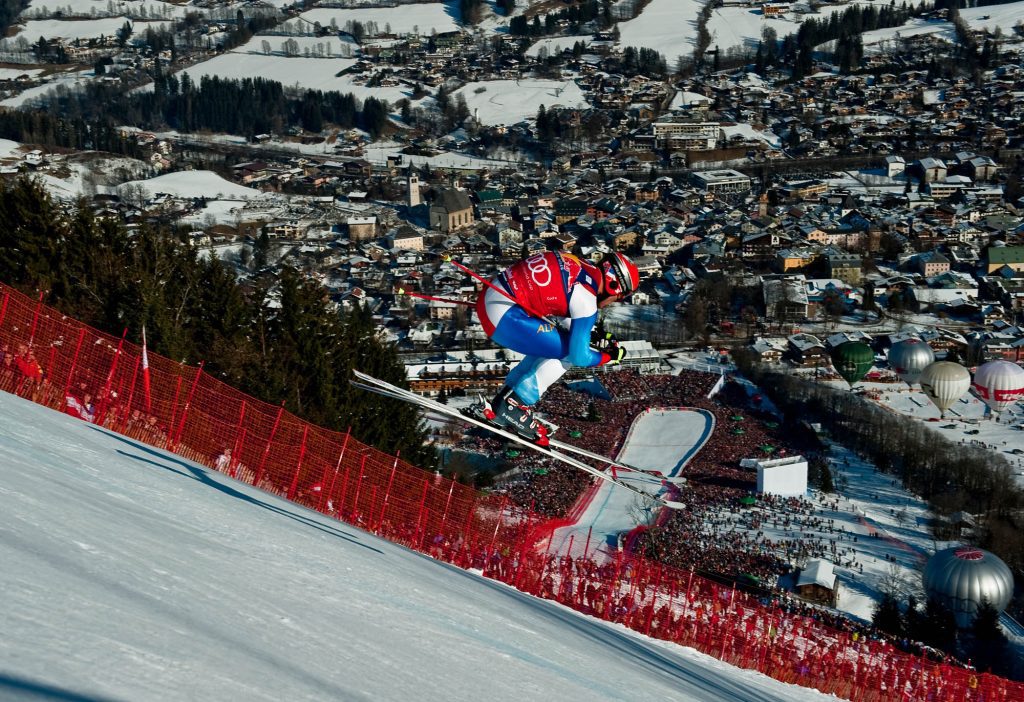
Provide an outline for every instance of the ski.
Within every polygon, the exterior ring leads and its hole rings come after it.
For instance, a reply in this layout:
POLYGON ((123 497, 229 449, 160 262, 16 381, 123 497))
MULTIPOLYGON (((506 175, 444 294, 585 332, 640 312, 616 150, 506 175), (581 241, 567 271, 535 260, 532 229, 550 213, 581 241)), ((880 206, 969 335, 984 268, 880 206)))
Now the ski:
POLYGON ((355 387, 396 399, 406 401, 486 430, 496 435, 529 448, 538 453, 590 474, 604 481, 622 488, 667 507, 678 509, 685 508, 684 504, 668 500, 644 491, 637 487, 605 473, 583 462, 550 447, 542 447, 516 433, 495 426, 481 419, 465 415, 458 410, 390 384, 354 369, 355 380, 350 381, 355 387))
MULTIPOLYGON (((598 462, 613 466, 620 470, 639 473, 662 479, 668 479, 663 472, 655 469, 645 469, 601 455, 571 444, 559 441, 549 436, 549 446, 560 451, 576 454, 598 462)), ((449 413, 445 413, 437 419, 450 422, 454 421, 449 413)), ((388 395, 400 399, 405 399, 401 396, 381 392, 380 394, 388 395)))
MULTIPOLYGON (((564 452, 578 454, 600 463, 633 473, 640 473, 664 480, 668 480, 667 476, 661 471, 650 468, 640 468, 624 463, 620 460, 614 460, 604 455, 548 437, 548 442, 550 446, 564 452)), ((368 387, 364 384, 353 381, 351 385, 399 400, 411 399, 408 392, 397 388, 398 392, 389 392, 378 386, 368 387)), ((454 422, 455 414, 450 407, 446 407, 446 411, 442 412, 436 420, 447 422, 454 422)))

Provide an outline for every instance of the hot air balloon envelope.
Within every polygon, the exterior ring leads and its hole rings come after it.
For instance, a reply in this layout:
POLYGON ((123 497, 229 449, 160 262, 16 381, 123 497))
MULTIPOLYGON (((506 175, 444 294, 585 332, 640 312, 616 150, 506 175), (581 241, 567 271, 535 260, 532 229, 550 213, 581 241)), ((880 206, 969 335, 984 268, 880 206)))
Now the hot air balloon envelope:
POLYGON ((923 370, 935 360, 934 352, 928 344, 918 338, 908 338, 893 344, 888 353, 888 362, 891 369, 905 382, 909 385, 917 383, 923 370))
POLYGON ((1024 369, 1012 362, 1000 360, 994 360, 981 365, 976 371, 972 384, 973 392, 994 411, 1001 412, 1017 401, 1024 397, 1024 369))
POLYGON ((874 355, 871 349, 866 343, 849 341, 841 344, 833 349, 831 356, 834 367, 839 374, 851 387, 857 382, 863 378, 873 365, 874 355))
POLYGON ((922 373, 919 380, 922 390, 943 414, 948 409, 967 392, 971 383, 970 373, 962 366, 953 362, 941 361, 930 364, 922 373))

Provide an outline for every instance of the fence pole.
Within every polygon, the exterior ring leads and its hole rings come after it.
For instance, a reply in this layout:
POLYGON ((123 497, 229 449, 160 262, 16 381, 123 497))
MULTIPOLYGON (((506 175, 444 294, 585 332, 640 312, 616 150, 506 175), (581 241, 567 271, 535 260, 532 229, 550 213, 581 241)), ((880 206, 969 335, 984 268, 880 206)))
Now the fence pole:
POLYGON ((604 611, 601 615, 603 619, 609 620, 613 600, 614 592, 618 584, 624 555, 620 549, 616 557, 616 567, 614 577, 610 585, 605 603, 604 611))
POLYGON ((451 480, 449 492, 446 501, 439 529, 440 533, 444 534, 444 529, 446 524, 449 508, 456 482, 455 480, 451 480))
POLYGON ((0 307, 0 325, 2 325, 5 318, 8 306, 9 300, 9 291, 5 290, 4 293, 2 304, 0 307))
POLYGON ((343 483, 342 492, 339 498, 338 507, 339 512, 340 512, 344 518, 345 500, 347 495, 351 465, 346 465, 343 483))
POLYGON ((688 613, 688 609, 690 604, 691 592, 691 588, 694 572, 692 567, 689 574, 688 580, 684 604, 683 614, 684 616, 688 613))
POLYGON ((244 421, 247 406, 247 402, 244 398, 241 403, 240 412, 236 430, 236 436, 232 451, 232 457, 228 467, 228 471, 230 476, 234 478, 236 472, 235 468, 240 462, 240 455, 241 445, 244 440, 245 428, 242 426, 244 421))
POLYGON ((645 635, 650 636, 650 632, 654 616, 662 575, 662 565, 659 561, 652 593, 652 600, 644 631, 645 635))
POLYGON ((365 474, 365 465, 368 455, 364 454, 360 463, 359 474, 356 485, 356 490, 353 502, 353 513, 358 522, 360 516, 358 505, 362 485, 365 474))
POLYGON ((584 555, 588 554, 589 550, 589 547, 591 539, 593 526, 591 525, 588 529, 588 533, 585 545, 584 551, 584 555))
POLYGON ((37 303, 35 309, 31 326, 29 343, 28 344, 30 348, 33 344, 39 315, 42 304, 44 293, 43 291, 39 291, 37 303))
POLYGON ((205 361, 200 361, 191 387, 184 406, 179 420, 177 432, 175 434, 171 450, 175 453, 183 432, 187 414, 204 367, 205 361))
POLYGON ((181 376, 177 374, 175 392, 172 408, 171 418, 167 433, 168 445, 170 445, 177 416, 177 412, 178 400, 180 395, 181 381, 181 376))
MULTIPOLYGON (((344 456, 350 435, 351 428, 349 427, 346 432, 340 452, 334 469, 329 488, 325 485, 322 486, 320 503, 317 508, 319 512, 322 505, 323 500, 326 495, 333 495, 334 486, 335 486, 340 466, 344 456)), ((327 499, 330 507, 330 498, 327 499)))
POLYGON ((302 467, 303 460, 305 455, 307 444, 307 439, 309 424, 304 424, 303 433, 300 449, 300 453, 293 478, 287 494, 287 500, 293 500, 295 496, 298 484, 299 477, 302 467))
POLYGON ((382 505, 377 525, 378 532, 382 526, 394 479, 396 474, 399 457, 400 452, 396 452, 392 469, 387 487, 382 501, 382 505))
POLYGON ((501 515, 503 515, 507 500, 508 500, 507 496, 503 495, 498 511, 498 517, 496 520, 495 528, 487 552, 487 560, 489 561, 493 551, 496 540, 501 524, 502 524, 501 515))
POLYGON ((128 397, 122 416, 122 421, 127 420, 129 414, 130 414, 137 380, 139 367, 141 362, 141 356, 137 356, 133 370, 132 379, 129 390, 128 397))
POLYGON ((266 444, 253 484, 258 487, 262 481, 265 465, 268 458, 270 449, 280 422, 284 409, 284 404, 282 401, 277 414, 271 432, 266 444))
POLYGON ((430 480, 430 476, 425 476, 423 490, 419 507, 418 512, 417 526, 415 540, 415 548, 418 550, 422 549, 423 537, 425 534, 425 522, 424 518, 426 501, 429 490, 430 480))
POLYGON ((96 414, 95 422, 99 425, 103 424, 107 409, 110 404, 110 395, 116 370, 128 329, 126 327, 115 351, 105 383, 100 401, 100 405, 96 414))
MULTIPOLYGON (((66 379, 64 391, 65 398, 69 394, 73 376, 76 369, 79 356, 85 333, 85 329, 83 326, 80 330, 78 340, 71 364, 66 379)), ((2 323, 3 314, 0 311, 0 323, 2 323)), ((7 300, 5 293, 4 306, 5 310, 7 300)))
MULTIPOLYGON (((573 576, 571 570, 568 572, 563 572, 556 597, 557 601, 563 602, 564 598, 564 590, 567 582, 571 580, 573 576)), ((567 550, 563 558, 572 562, 572 548, 575 534, 570 534, 570 537, 567 550)), ((552 532, 552 540, 553 538, 553 530, 552 532)))

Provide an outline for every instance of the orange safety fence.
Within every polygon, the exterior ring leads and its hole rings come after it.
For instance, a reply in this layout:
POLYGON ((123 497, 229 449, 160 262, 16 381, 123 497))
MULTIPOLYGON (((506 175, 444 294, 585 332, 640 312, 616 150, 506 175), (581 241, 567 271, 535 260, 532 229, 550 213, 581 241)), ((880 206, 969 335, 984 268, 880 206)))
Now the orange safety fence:
POLYGON ((897 650, 890 643, 863 638, 787 611, 787 605, 619 551, 613 561, 588 539, 583 557, 551 552, 555 531, 570 520, 552 520, 514 505, 502 495, 482 493, 364 445, 350 434, 325 430, 224 384, 202 370, 149 353, 150 393, 145 392, 141 347, 100 332, 8 287, 0 285, 0 388, 212 468, 244 482, 460 567, 472 568, 527 592, 658 638, 689 646, 729 663, 852 700, 949 700, 953 702, 1024 700, 1024 685, 897 650))

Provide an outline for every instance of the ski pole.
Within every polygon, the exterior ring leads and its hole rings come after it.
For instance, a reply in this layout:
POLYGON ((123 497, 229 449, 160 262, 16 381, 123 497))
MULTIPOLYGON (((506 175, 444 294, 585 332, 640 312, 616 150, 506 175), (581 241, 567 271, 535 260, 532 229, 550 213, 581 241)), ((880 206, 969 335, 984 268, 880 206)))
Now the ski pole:
POLYGON ((435 301, 461 305, 468 306, 474 306, 474 302, 432 296, 406 290, 400 287, 396 293, 397 297, 401 297, 405 295, 429 301, 435 301))

